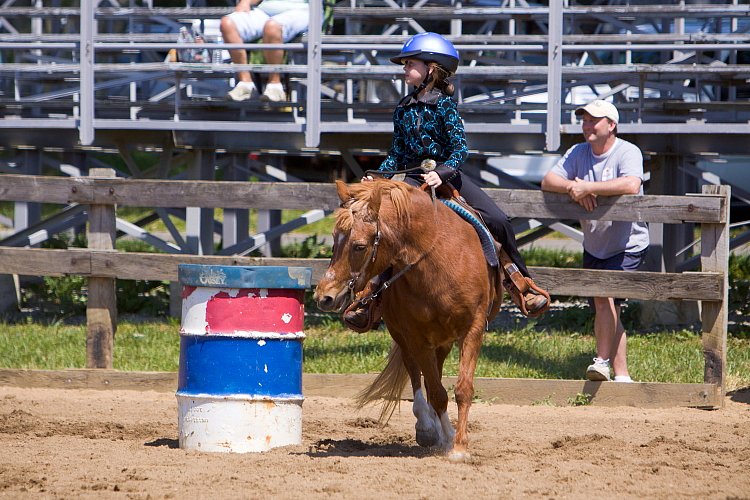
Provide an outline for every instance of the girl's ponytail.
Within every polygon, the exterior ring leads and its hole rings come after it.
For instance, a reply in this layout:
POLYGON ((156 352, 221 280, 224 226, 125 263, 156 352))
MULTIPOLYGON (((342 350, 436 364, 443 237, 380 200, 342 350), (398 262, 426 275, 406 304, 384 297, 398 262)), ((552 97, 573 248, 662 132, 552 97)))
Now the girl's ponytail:
POLYGON ((453 96, 455 92, 455 86, 447 79, 450 75, 449 71, 441 65, 435 62, 430 62, 429 66, 432 72, 433 87, 439 90, 447 96, 453 96))

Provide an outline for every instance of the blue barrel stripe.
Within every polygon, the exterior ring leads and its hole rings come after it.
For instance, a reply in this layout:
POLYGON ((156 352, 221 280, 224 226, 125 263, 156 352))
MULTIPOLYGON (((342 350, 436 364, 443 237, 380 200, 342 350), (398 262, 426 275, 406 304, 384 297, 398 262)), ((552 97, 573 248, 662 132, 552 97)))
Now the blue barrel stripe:
POLYGON ((238 337, 216 336, 182 336, 180 346, 180 361, 178 381, 178 392, 182 395, 194 394, 229 395, 242 394, 285 398, 302 397, 302 342, 279 339, 250 339, 238 337))

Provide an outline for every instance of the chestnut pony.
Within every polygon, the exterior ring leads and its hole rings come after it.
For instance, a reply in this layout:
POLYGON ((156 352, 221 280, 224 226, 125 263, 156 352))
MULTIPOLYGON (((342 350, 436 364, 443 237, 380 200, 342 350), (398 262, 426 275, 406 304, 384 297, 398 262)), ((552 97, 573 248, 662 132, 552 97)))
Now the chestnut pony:
POLYGON ((440 201, 434 200, 426 193, 401 182, 379 179, 374 181, 348 185, 337 180, 337 192, 342 204, 336 213, 333 255, 329 267, 317 286, 314 297, 320 310, 341 312, 352 302, 354 293, 361 291, 370 279, 392 267, 392 283, 382 294, 383 318, 393 341, 386 366, 373 383, 359 397, 360 406, 383 399, 381 420, 388 420, 398 404, 406 382, 410 378, 414 397, 413 412, 416 417, 416 440, 422 446, 438 446, 447 452, 450 460, 468 459, 468 415, 474 392, 474 374, 486 324, 497 313, 502 296, 502 285, 483 255, 479 238, 474 229, 440 201), (455 343, 458 347, 460 355, 458 379, 455 389, 458 418, 455 432, 447 413, 448 395, 441 382, 444 361, 455 343), (423 376, 426 395, 422 390, 423 376))

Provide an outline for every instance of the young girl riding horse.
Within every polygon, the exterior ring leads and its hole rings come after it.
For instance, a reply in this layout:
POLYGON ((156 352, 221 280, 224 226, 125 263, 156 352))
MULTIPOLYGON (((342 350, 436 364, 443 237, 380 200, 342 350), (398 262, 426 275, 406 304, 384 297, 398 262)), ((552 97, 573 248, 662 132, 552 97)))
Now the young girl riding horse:
MULTIPOLYGON (((517 248, 514 232, 507 216, 482 189, 461 172, 461 167, 469 154, 463 124, 455 102, 451 97, 454 93, 454 87, 447 79, 456 72, 459 62, 458 52, 450 41, 438 34, 427 32, 414 35, 404 44, 401 53, 391 59, 392 63, 403 64, 405 83, 415 90, 400 101, 393 114, 394 135, 389 153, 378 169, 386 177, 392 176, 388 172, 420 166, 423 160, 433 159, 438 165, 426 173, 411 172, 406 175, 405 182, 417 187, 424 183, 433 189, 446 184, 458 191, 463 198, 480 216, 509 258, 503 266, 515 290, 510 290, 521 310, 532 317, 548 308, 549 296, 535 285, 517 248)), ((345 322, 356 331, 365 329, 380 315, 375 311, 370 311, 370 307, 377 309, 377 299, 364 305, 355 303, 344 315, 345 322)), ((374 279, 360 295, 365 296, 373 293, 380 285, 374 279)), ((361 181, 373 181, 372 177, 367 175, 361 181)))

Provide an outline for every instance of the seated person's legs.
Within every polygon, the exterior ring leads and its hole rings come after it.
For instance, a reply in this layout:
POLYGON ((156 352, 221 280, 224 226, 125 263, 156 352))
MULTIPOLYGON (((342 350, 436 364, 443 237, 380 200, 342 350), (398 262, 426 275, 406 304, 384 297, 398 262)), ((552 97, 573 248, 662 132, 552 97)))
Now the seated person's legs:
MULTIPOLYGON (((267 14, 258 8, 250 11, 237 11, 222 17, 220 27, 224 43, 248 43, 258 39, 262 36, 264 26, 269 18, 267 14)), ((236 87, 228 93, 227 97, 235 101, 240 101, 251 99, 257 92, 250 73, 246 71, 238 71, 237 76, 238 82, 236 87)), ((247 52, 243 49, 231 49, 230 54, 233 64, 247 64, 247 52)))
MULTIPOLYGON (((275 15, 265 23, 263 30, 263 43, 287 43, 300 34, 307 31, 309 22, 309 12, 305 3, 305 8, 288 10, 275 15)), ((270 73, 263 94, 264 99, 276 102, 286 100, 286 94, 281 83, 280 73, 270 73)), ((284 52, 280 49, 270 49, 263 52, 267 64, 279 65, 283 63, 284 52)))

